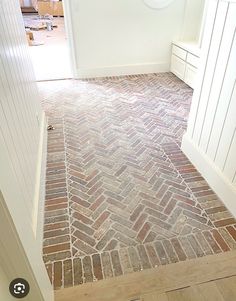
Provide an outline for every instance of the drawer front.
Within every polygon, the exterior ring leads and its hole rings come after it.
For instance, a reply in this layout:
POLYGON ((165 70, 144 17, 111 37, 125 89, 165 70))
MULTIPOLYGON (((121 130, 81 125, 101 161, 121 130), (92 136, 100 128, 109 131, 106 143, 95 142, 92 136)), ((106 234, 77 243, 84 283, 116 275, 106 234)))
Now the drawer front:
POLYGON ((187 51, 184 50, 179 47, 178 47, 175 45, 173 45, 172 50, 172 54, 173 54, 177 56, 183 60, 186 60, 187 55, 187 51))
POLYGON ((190 87, 194 89, 195 87, 195 83, 197 72, 197 68, 194 67, 188 64, 186 64, 185 76, 184 79, 185 83, 189 85, 190 87))
POLYGON ((178 77, 183 80, 185 75, 185 70, 186 62, 178 57, 174 55, 172 55, 171 62, 171 72, 173 73, 178 77))
POLYGON ((196 56, 190 53, 188 53, 187 56, 187 63, 188 63, 197 68, 199 65, 199 57, 196 56))

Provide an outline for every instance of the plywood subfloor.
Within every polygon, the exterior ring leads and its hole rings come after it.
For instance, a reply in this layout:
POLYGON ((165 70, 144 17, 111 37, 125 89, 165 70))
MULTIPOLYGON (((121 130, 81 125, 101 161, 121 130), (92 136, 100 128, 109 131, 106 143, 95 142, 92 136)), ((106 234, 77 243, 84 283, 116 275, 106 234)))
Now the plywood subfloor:
POLYGON ((170 301, 200 301, 204 300, 211 301, 231 301, 236 300, 236 251, 232 251, 221 254, 214 255, 160 267, 156 269, 151 269, 105 280, 55 291, 55 301, 73 301, 77 300, 90 301, 170 301))

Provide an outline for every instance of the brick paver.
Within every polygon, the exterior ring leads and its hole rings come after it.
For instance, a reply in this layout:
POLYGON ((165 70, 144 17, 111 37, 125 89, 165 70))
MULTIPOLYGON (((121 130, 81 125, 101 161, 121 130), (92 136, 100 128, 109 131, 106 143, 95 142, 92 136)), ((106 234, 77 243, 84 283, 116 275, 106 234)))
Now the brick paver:
POLYGON ((198 257, 227 251, 236 247, 236 221, 180 149, 181 140, 186 127, 191 102, 192 90, 170 73, 107 78, 101 79, 61 81, 39 84, 44 101, 43 105, 50 122, 56 129, 48 133, 48 154, 45 211, 44 242, 44 260, 51 279, 56 289, 115 276, 198 257))

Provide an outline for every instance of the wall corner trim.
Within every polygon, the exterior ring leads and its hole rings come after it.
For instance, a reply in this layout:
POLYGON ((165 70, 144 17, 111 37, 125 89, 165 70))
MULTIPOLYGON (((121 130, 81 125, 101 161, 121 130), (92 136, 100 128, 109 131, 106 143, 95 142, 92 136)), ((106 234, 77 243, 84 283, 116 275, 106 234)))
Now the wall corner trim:
POLYGON ((38 155, 37 166, 35 186, 34 203, 34 208, 33 223, 33 227, 37 243, 42 250, 43 238, 44 211, 45 190, 46 176, 46 168, 47 146, 47 119, 45 114, 43 111, 42 115, 40 129, 40 136, 38 150, 38 155))
POLYGON ((196 145, 194 143, 187 133, 184 134, 181 147, 182 150, 196 168, 202 175, 206 180, 210 186, 215 192, 236 219, 236 189, 230 181, 226 178, 222 172, 206 154, 202 152, 200 148, 196 145))

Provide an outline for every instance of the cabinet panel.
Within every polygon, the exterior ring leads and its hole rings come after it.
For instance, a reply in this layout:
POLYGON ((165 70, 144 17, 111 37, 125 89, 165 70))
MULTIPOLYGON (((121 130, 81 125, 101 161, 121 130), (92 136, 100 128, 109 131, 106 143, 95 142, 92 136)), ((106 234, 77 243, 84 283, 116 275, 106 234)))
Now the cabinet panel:
POLYGON ((176 46, 177 45, 173 45, 172 52, 173 54, 177 56, 183 60, 186 60, 187 54, 187 52, 181 48, 176 46))
POLYGON ((199 57, 196 56, 190 53, 188 53, 187 56, 187 62, 193 66, 197 68, 199 64, 199 57))
POLYGON ((184 80, 185 72, 185 65, 186 65, 185 61, 184 61, 178 57, 174 55, 172 55, 171 62, 171 72, 175 74, 178 77, 183 80, 184 80))
POLYGON ((192 88, 196 87, 195 86, 195 81, 197 73, 197 68, 194 67, 188 64, 186 64, 186 67, 184 81, 192 88))

